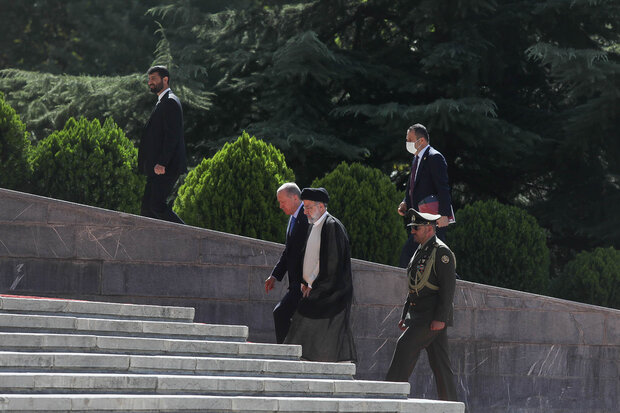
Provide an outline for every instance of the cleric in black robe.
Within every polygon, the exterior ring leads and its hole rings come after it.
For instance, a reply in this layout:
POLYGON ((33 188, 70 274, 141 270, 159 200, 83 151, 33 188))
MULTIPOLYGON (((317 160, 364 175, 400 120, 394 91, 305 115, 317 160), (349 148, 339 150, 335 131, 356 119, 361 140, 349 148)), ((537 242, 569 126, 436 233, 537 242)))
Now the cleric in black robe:
POLYGON ((332 362, 341 361, 357 361, 357 355, 350 324, 351 305, 353 293, 350 246, 348 235, 342 223, 327 212, 326 208, 329 198, 327 191, 323 188, 305 188, 300 195, 304 203, 305 213, 311 226, 304 254, 302 289, 303 296, 293 317, 290 329, 284 344, 302 344, 302 358, 307 360, 332 362))

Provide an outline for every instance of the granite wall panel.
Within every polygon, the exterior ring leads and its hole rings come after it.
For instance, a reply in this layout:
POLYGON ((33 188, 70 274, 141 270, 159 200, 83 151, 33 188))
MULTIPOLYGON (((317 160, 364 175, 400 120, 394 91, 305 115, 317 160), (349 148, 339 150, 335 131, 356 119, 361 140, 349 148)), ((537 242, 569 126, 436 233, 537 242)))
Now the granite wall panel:
POLYGON ((50 258, 54 259, 74 257, 75 245, 76 242, 73 228, 59 225, 50 226, 44 225, 34 225, 22 223, 2 223, 2 230, 0 233, 0 256, 12 257, 10 256, 40 258, 50 258))
POLYGON ((0 222, 12 222, 47 223, 47 212, 48 210, 47 203, 41 202, 37 202, 33 199, 25 199, 18 196, 10 196, 7 194, 2 194, 2 206, 0 209, 0 222))
POLYGON ((28 294, 43 295, 47 296, 61 293, 63 296, 80 297, 85 294, 94 294, 100 297, 101 291, 101 271, 102 263, 97 261, 49 260, 18 257, 20 258, 0 258, 0 289, 2 293, 18 295, 28 294))
MULTIPOLYGON (((264 282, 282 252, 280 244, 186 226, 0 189, 0 291, 6 294, 24 294, 118 302, 195 307, 197 322, 249 325, 249 341, 274 342, 272 310, 289 285, 286 279, 267 295, 264 290, 264 282)), ((449 330, 451 357, 460 400, 465 402, 469 413, 521 412, 615 413, 620 402, 620 311, 566 301, 458 280, 455 296, 455 323, 449 330)), ((406 277, 403 269, 353 260, 354 300, 351 319, 358 349, 357 378, 380 380, 385 377, 400 331, 397 326, 406 292, 406 277)), ((410 379, 412 397, 435 398, 436 390, 426 355, 424 351, 410 379)))

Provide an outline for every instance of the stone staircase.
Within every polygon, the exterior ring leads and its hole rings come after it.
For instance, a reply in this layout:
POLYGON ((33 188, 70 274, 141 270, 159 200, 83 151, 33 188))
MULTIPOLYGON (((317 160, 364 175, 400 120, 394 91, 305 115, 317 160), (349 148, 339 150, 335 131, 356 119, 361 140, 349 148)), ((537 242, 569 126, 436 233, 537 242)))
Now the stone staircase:
POLYGON ((194 308, 153 306, 6 296, 0 296, 0 411, 93 412, 396 412, 459 413, 464 411, 464 404, 427 400, 407 399, 410 384, 354 380, 355 365, 351 363, 323 363, 300 361, 301 346, 247 343, 248 327, 193 323, 194 308))

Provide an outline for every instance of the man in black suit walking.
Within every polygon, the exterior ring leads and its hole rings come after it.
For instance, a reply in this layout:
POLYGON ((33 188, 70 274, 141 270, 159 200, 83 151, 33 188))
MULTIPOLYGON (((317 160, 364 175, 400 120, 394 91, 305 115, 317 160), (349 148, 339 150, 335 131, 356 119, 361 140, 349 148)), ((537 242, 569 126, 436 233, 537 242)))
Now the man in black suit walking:
MULTIPOLYGON (((426 127, 418 123, 413 125, 408 129, 406 137, 406 150, 414 155, 410 176, 407 182, 405 196, 398 208, 398 213, 403 217, 410 208, 423 212, 437 214, 441 216, 437 221, 437 237, 445 241, 446 230, 450 220, 453 216, 446 160, 441 153, 430 146, 430 139, 426 127), (434 205, 428 211, 420 204, 428 201, 428 205, 434 205)), ((400 267, 406 268, 418 245, 412 236, 410 235, 402 250, 399 262, 400 267)))
POLYGON ((265 291, 269 292, 274 286, 276 280, 281 281, 287 271, 289 282, 288 291, 274 309, 273 313, 277 343, 283 343, 289 329, 292 317, 302 296, 301 285, 303 261, 303 252, 305 245, 309 226, 307 217, 304 213, 304 205, 300 198, 301 192, 299 188, 295 183, 290 182, 282 185, 277 191, 277 197, 280 207, 284 213, 290 216, 289 223, 287 229, 285 248, 278 262, 265 282, 265 291))
POLYGON ((139 171, 147 176, 147 180, 141 206, 141 215, 178 223, 184 223, 172 210, 167 201, 180 174, 185 173, 187 168, 183 126, 183 114, 180 100, 169 88, 170 75, 168 69, 164 66, 153 66, 148 71, 148 85, 151 91, 158 95, 158 101, 144 129, 140 143, 138 157, 138 165, 139 171))

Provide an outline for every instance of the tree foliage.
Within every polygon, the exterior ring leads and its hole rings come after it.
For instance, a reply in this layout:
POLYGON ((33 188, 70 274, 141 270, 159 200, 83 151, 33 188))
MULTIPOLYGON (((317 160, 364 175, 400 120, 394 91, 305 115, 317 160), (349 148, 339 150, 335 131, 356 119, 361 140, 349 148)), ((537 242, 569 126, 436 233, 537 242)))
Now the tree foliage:
MULTIPOLYGON (((9 101, 23 117, 36 141, 59 129, 72 117, 77 118, 81 116, 100 119, 111 117, 120 125, 127 136, 136 144, 139 140, 144 126, 157 100, 146 85, 147 75, 141 74, 111 77, 57 75, 10 69, 0 70, 0 89, 5 90, 9 101)), ((199 144, 196 129, 196 118, 210 106, 209 93, 190 89, 172 74, 172 86, 181 99, 184 110, 184 125, 187 137, 186 142, 190 156, 195 161, 195 156, 191 156, 199 144)))
POLYGON ((103 125, 96 119, 89 121, 84 117, 77 120, 70 118, 62 130, 55 132, 37 144, 32 153, 33 175, 33 188, 36 193, 41 195, 99 207, 133 213, 139 213, 141 197, 145 182, 144 177, 137 174, 137 150, 111 118, 107 118, 103 125))
POLYGON ((0 25, 3 29, 3 34, 0 38, 0 68, 13 68, 39 71, 58 74, 125 75, 145 71, 152 59, 152 52, 157 42, 153 34, 157 27, 154 21, 145 14, 146 10, 159 2, 154 0, 93 0, 89 1, 69 0, 47 0, 25 1, 0 0, 0 25))
MULTIPOLYGON (((553 244, 574 249, 590 249, 596 246, 620 245, 620 221, 615 206, 620 205, 620 140, 617 135, 620 128, 618 105, 620 93, 620 61, 602 47, 596 48, 596 42, 591 39, 583 39, 585 46, 581 49, 562 48, 548 43, 540 43, 529 49, 530 55, 549 68, 552 75, 551 84, 564 95, 558 109, 556 128, 549 136, 558 144, 547 153, 548 179, 541 180, 537 190, 538 197, 533 198, 532 211, 554 235, 553 244)), ((601 38, 598 43, 606 43, 601 38)))
MULTIPOLYGON (((618 203, 617 116, 619 37, 620 6, 614 0, 568 2, 523 0, 506 4, 491 0, 451 2, 372 0, 319 0, 291 2, 234 2, 225 11, 196 1, 181 1, 150 11, 160 22, 169 42, 170 59, 180 67, 187 66, 215 95, 213 109, 203 118, 217 145, 241 128, 268 139, 283 151, 303 183, 332 169, 343 160, 359 160, 386 171, 409 158, 401 144, 407 127, 416 121, 428 125, 433 142, 447 157, 456 207, 479 199, 495 198, 505 203, 526 206, 554 231, 552 242, 577 247, 584 242, 599 244, 598 230, 579 225, 576 238, 568 233, 566 214, 577 208, 585 215, 597 214, 605 207, 595 202, 596 194, 618 203), (583 153, 576 169, 569 160, 583 153)), ((608 207, 603 225, 610 228, 603 242, 620 242, 618 221, 608 207)))
POLYGON ((283 154, 274 147, 244 132, 234 143, 228 143, 211 158, 205 159, 187 175, 184 184, 180 187, 173 208, 187 224, 245 236, 273 241, 283 242, 285 237, 286 217, 279 209, 275 194, 281 184, 294 180, 294 175, 291 169, 287 167, 283 154))
POLYGON ((450 226, 448 233, 449 245, 455 254, 457 261, 457 273, 466 280, 529 292, 543 293, 547 291, 549 280, 549 250, 546 244, 545 232, 531 215, 517 207, 504 205, 493 199, 492 201, 478 201, 457 212, 456 224, 450 226))
POLYGON ((591 304, 620 309, 620 251, 612 247, 598 248, 592 251, 583 251, 565 266, 562 276, 556 280, 554 293, 559 297, 591 304))
MULTIPOLYGON (((60 0, 17 2, 0 0, 2 18, 12 19, 0 49, 0 56, 24 56, 1 62, 27 71, 4 71, 0 77, 0 88, 38 140, 73 116, 112 116, 134 141, 152 106, 142 75, 125 73, 131 59, 123 50, 133 47, 138 55, 143 50, 141 33, 158 28, 150 40, 157 45, 154 61, 172 67, 174 89, 184 102, 187 145, 192 164, 212 155, 225 143, 235 140, 244 129, 281 149, 303 187, 343 162, 361 162, 391 175, 401 190, 410 158, 403 145, 406 128, 417 121, 429 127, 431 143, 446 156, 456 209, 480 199, 496 199, 500 202, 527 208, 550 233, 550 244, 557 257, 571 256, 579 249, 620 245, 620 223, 613 206, 620 203, 620 148, 617 102, 620 91, 620 3, 616 0, 519 0, 507 3, 494 0, 445 1, 409 0, 222 0, 128 1, 125 11, 117 2, 69 2, 66 10, 59 10, 60 0), (115 27, 114 39, 121 38, 128 43, 103 51, 101 27, 115 27), (34 70, 108 75, 102 78, 41 75, 34 70), (90 24, 94 9, 104 16, 101 24, 90 24), (82 89, 72 83, 98 85, 82 89), (20 42, 31 45, 27 56, 20 42), (137 10, 151 6, 145 17, 137 10), (101 65, 115 68, 108 73, 101 65)), ((143 72, 147 66, 142 59, 134 71, 143 72)))
POLYGON ((31 167, 28 159, 31 147, 30 142, 27 136, 26 128, 13 108, 4 100, 4 96, 0 91, 0 187, 6 188, 23 190, 27 188, 31 172, 31 167))
POLYGON ((356 1, 256 2, 242 9, 204 10, 200 2, 179 2, 175 8, 169 6, 153 9, 153 14, 161 20, 171 46, 171 58, 177 65, 194 67, 199 61, 207 67, 209 88, 217 95, 212 116, 226 120, 216 135, 226 136, 241 126, 259 136, 269 136, 271 142, 283 150, 292 165, 307 165, 298 173, 306 178, 331 170, 342 160, 362 160, 386 170, 396 161, 406 160, 407 156, 400 143, 408 126, 419 120, 430 127, 439 144, 454 164, 456 182, 461 181, 461 173, 474 175, 468 184, 477 185, 474 191, 486 192, 502 199, 511 199, 528 177, 527 166, 537 160, 529 155, 543 139, 526 125, 499 116, 504 114, 497 101, 510 102, 509 115, 518 109, 523 117, 530 115, 529 101, 515 102, 514 95, 519 86, 505 84, 527 70, 537 71, 535 63, 528 63, 523 51, 530 45, 522 34, 511 40, 496 35, 504 32, 507 19, 517 28, 529 10, 524 3, 515 10, 496 7, 494 2, 482 1, 466 2, 452 8, 436 2, 356 1), (496 54, 506 45, 520 48, 519 56, 496 54), (498 182, 490 178, 490 168, 501 169, 507 179, 498 182), (478 149, 486 146, 491 157, 477 158, 478 149), (197 39, 190 44, 186 37, 197 34, 197 39), (472 25, 472 20, 485 23, 472 25))
POLYGON ((341 221, 349 233, 353 257, 375 262, 391 265, 397 265, 400 250, 406 239, 406 233, 403 229, 402 218, 397 214, 395 206, 402 200, 402 193, 398 192, 387 176, 377 169, 364 166, 358 163, 349 165, 343 162, 334 170, 323 177, 314 181, 311 186, 326 188, 330 196, 328 210, 341 221))
POLYGON ((84 117, 102 119, 112 117, 118 124, 122 125, 127 135, 135 140, 139 139, 141 131, 156 101, 146 87, 146 76, 137 74, 111 78, 91 76, 79 76, 57 75, 8 69, 0 71, 0 85, 16 109, 26 121, 36 141, 43 139, 64 126, 70 118, 84 117))

